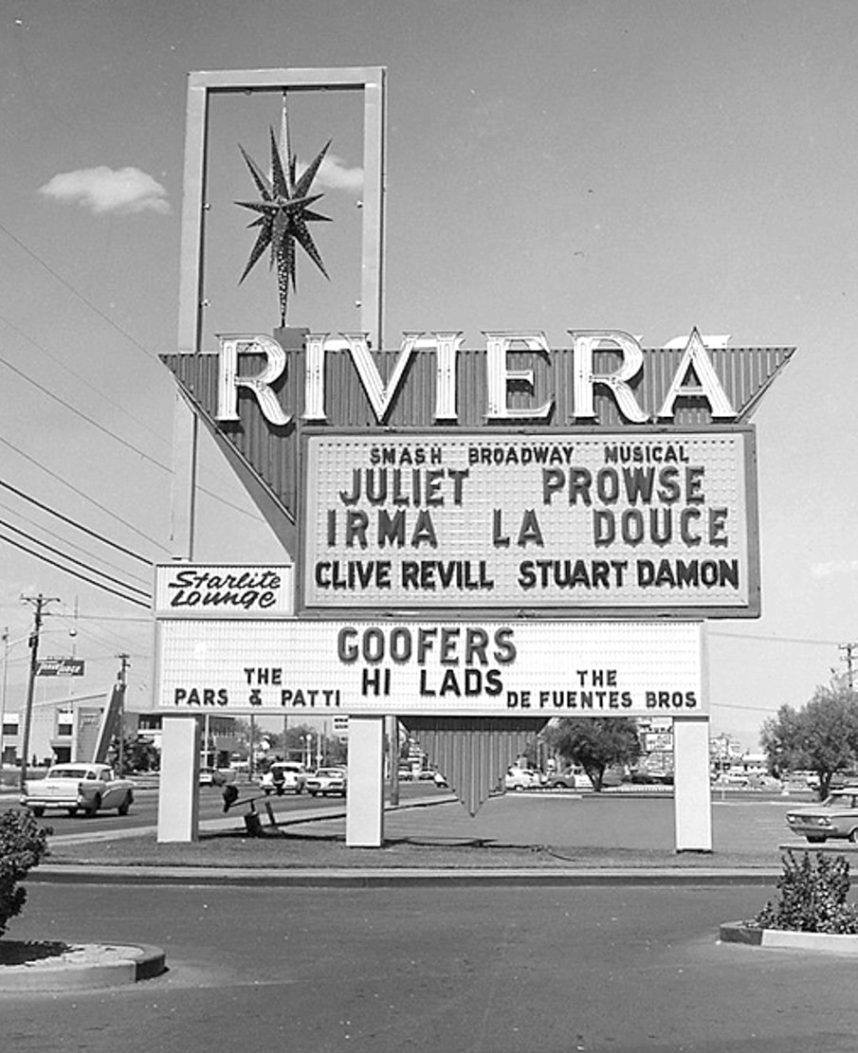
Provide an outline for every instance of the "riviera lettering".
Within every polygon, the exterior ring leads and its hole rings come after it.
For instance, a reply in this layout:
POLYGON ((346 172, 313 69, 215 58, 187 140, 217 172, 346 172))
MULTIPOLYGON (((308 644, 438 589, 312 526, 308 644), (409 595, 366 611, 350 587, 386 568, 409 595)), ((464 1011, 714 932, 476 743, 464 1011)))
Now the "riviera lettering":
MULTIPOLYGON (((692 331, 660 408, 653 414, 641 407, 634 390, 644 366, 643 350, 635 338, 620 330, 569 331, 572 338, 574 419, 586 422, 596 420, 595 390, 609 392, 622 418, 632 425, 673 418, 677 400, 688 398, 707 401, 712 420, 735 420, 737 413, 719 380, 704 343, 696 329, 692 331), (594 363, 595 352, 607 346, 619 354, 620 364, 610 372, 597 372, 594 363)), ((458 422, 456 364, 464 334, 436 332, 430 335, 406 333, 387 382, 383 379, 365 334, 309 334, 306 341, 303 421, 326 422, 326 354, 347 351, 378 423, 385 423, 407 379, 408 365, 417 350, 435 353, 435 422, 458 422)), ((282 405, 272 386, 285 372, 287 357, 279 343, 267 335, 220 336, 217 421, 239 421, 238 392, 242 387, 253 394, 265 419, 274 426, 286 426, 294 418, 282 405), (239 375, 239 355, 250 353, 265 356, 265 366, 255 375, 239 375)), ((486 421, 544 421, 551 416, 555 400, 551 396, 539 406, 511 406, 508 398, 510 387, 534 389, 534 371, 511 368, 509 355, 525 349, 545 357, 550 369, 552 352, 542 331, 486 333, 486 421)))

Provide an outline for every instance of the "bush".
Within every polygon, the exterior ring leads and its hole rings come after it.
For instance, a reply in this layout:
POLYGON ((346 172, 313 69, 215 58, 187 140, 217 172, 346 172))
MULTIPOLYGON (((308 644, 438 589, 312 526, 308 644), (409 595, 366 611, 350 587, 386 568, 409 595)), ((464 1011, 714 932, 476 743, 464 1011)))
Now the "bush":
POLYGON ((849 863, 844 856, 826 856, 820 852, 815 853, 815 859, 806 851, 798 860, 791 850, 783 858, 783 872, 777 883, 779 898, 775 904, 770 900, 754 919, 754 924, 763 928, 834 934, 858 934, 858 906, 845 902, 850 888, 849 863))
POLYGON ((4 935, 9 920, 20 913, 26 901, 26 890, 18 884, 33 866, 37 866, 47 851, 47 836, 51 831, 38 825, 31 815, 23 811, 10 810, 0 815, 0 938, 4 935))

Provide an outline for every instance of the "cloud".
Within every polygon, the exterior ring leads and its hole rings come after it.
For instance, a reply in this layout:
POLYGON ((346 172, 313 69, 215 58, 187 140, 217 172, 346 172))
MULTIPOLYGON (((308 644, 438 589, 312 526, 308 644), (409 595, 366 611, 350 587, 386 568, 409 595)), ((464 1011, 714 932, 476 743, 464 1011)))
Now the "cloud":
POLYGON ((38 190, 41 194, 63 202, 75 202, 97 214, 106 213, 131 214, 146 211, 168 213, 170 208, 164 187, 149 175, 135 167, 129 167, 113 170, 106 166, 97 167, 57 174, 38 190))
POLYGON ((841 560, 837 561, 818 562, 811 564, 810 569, 813 576, 819 578, 825 578, 837 575, 853 574, 858 572, 858 560, 841 560))
POLYGON ((329 154, 322 160, 315 180, 330 189, 340 189, 360 192, 363 187, 364 173, 361 167, 349 168, 343 160, 335 155, 329 154))

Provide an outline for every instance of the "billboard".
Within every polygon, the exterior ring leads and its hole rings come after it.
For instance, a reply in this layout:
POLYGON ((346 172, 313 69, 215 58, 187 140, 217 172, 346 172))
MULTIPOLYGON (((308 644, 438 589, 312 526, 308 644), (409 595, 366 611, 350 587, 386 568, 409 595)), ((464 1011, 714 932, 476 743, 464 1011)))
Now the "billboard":
POLYGON ((169 619, 158 622, 156 705, 160 712, 323 716, 420 714, 462 716, 689 716, 704 712, 701 675, 701 626, 676 620, 669 623, 469 620, 457 621, 206 621, 169 619))
POLYGON ((640 428, 611 433, 593 430, 529 434, 494 430, 457 434, 428 432, 305 434, 304 499, 300 523, 299 614, 325 617, 380 610, 447 617, 463 612, 538 614, 545 617, 754 617, 759 615, 759 571, 754 434, 749 426, 694 431, 640 428))

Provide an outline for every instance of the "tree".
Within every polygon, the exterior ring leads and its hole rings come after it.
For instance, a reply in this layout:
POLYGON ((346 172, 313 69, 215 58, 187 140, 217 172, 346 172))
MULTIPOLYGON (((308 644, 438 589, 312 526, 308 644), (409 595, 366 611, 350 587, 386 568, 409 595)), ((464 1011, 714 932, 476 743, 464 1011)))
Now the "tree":
POLYGON ((828 797, 832 775, 851 767, 858 757, 858 695, 849 689, 833 685, 828 687, 817 687, 813 697, 803 708, 797 710, 787 705, 781 706, 776 717, 765 720, 761 733, 761 743, 767 755, 772 771, 779 775, 786 771, 800 769, 810 769, 819 777, 819 799, 828 797))
POLYGON ((545 736, 550 748, 562 756, 566 762, 581 765, 591 781, 596 792, 600 792, 606 768, 615 764, 633 763, 641 753, 636 724, 633 720, 623 717, 610 718, 594 717, 590 718, 563 718, 546 730, 545 736))

